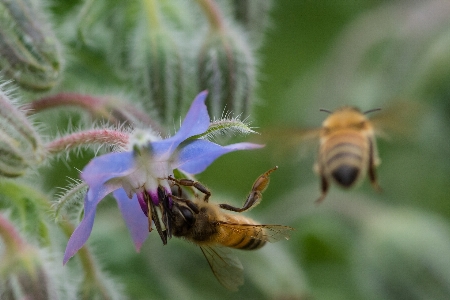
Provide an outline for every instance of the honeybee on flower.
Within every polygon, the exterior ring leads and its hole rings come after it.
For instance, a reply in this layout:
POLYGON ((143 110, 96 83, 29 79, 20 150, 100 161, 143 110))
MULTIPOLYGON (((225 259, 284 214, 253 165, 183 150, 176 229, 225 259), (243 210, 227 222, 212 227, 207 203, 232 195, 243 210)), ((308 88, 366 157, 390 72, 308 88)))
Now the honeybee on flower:
POLYGON ((64 256, 64 264, 85 244, 91 233, 95 217, 97 204, 109 194, 113 193, 126 224, 129 229, 137 251, 147 237, 152 221, 165 244, 170 234, 167 211, 172 205, 170 182, 167 179, 172 176, 175 169, 187 174, 197 174, 203 171, 216 159, 222 155, 234 151, 262 148, 262 145, 250 143, 238 143, 222 146, 201 138, 209 128, 211 123, 205 103, 208 92, 204 91, 196 96, 179 130, 174 136, 164 139, 158 138, 144 131, 137 131, 130 138, 127 147, 127 151, 106 154, 95 158, 83 169, 81 177, 87 184, 89 188, 84 200, 84 214, 83 218, 69 239, 64 256))

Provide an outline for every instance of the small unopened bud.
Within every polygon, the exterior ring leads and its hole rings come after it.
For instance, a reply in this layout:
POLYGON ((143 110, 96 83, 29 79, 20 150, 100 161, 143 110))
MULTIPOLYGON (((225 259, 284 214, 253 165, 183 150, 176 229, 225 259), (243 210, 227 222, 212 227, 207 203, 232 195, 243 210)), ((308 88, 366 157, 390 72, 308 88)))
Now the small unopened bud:
POLYGON ((39 162, 42 158, 42 149, 39 136, 23 112, 16 107, 9 98, 9 96, 1 91, 2 86, 0 86, 0 176, 14 177, 22 175, 28 167, 39 162))
POLYGON ((448 257, 450 250, 450 227, 445 221, 422 212, 398 210, 379 213, 373 212, 373 217, 369 217, 366 221, 362 237, 353 252, 355 277, 359 280, 357 286, 361 288, 363 295, 372 295, 371 299, 447 299, 450 294, 450 261, 448 257))
POLYGON ((61 64, 61 60, 58 48, 58 42, 42 12, 38 10, 37 5, 34 5, 34 1, 22 0, 0 0, 0 68, 7 77, 14 80, 18 85, 24 88, 32 90, 45 90, 53 87, 56 83, 60 73, 61 64))
POLYGON ((210 25, 210 29, 205 39, 198 55, 198 71, 200 90, 208 90, 209 94, 207 103, 211 116, 219 120, 224 111, 232 111, 237 115, 242 114, 246 115, 249 113, 253 90, 255 82, 255 65, 253 51, 248 43, 243 31, 233 27, 222 19, 223 17, 213 1, 201 1, 203 9, 208 16, 210 25))

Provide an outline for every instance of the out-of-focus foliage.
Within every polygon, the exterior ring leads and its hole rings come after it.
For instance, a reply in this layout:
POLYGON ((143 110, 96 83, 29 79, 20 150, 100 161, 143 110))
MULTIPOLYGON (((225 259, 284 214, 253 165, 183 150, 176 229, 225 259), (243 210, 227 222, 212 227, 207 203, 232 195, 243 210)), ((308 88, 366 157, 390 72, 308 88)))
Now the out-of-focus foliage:
MULTIPOLYGON (((288 152, 281 150, 284 141, 268 140, 265 150, 234 154, 220 159, 196 178, 212 191, 211 201, 241 205, 255 178, 264 171, 276 165, 280 168, 275 172, 259 206, 245 214, 264 224, 280 224, 295 227, 290 240, 268 245, 257 251, 234 251, 244 266, 245 283, 236 294, 225 290, 214 277, 198 246, 175 238, 164 246, 153 232, 137 254, 112 198, 100 204, 87 252, 79 253, 55 274, 68 281, 55 283, 69 299, 81 294, 72 285, 85 284, 84 298, 152 299, 445 299, 450 293, 450 50, 450 2, 446 0, 407 1, 360 0, 354 1, 301 1, 287 0, 265 1, 256 7, 253 0, 216 0, 228 31, 210 40, 211 24, 198 1, 55 0, 46 2, 43 8, 59 41, 64 70, 52 93, 61 91, 99 95, 107 94, 138 105, 143 113, 162 122, 167 133, 173 132, 194 96, 200 91, 202 74, 218 78, 209 93, 227 95, 239 101, 239 105, 227 104, 226 109, 241 107, 234 114, 250 115, 257 132, 276 127, 307 128, 318 127, 326 116, 319 108, 332 110, 344 105, 355 105, 363 111, 380 107, 390 121, 384 132, 388 138, 377 139, 381 161, 377 173, 383 192, 377 194, 366 180, 361 186, 345 192, 334 185, 322 205, 313 204, 320 194, 318 176, 313 172, 314 154, 303 156, 302 144, 288 152), (247 107, 247 92, 256 91, 257 103, 247 107), (82 269, 87 262, 99 267, 95 269, 82 269)), ((57 198, 57 187, 67 186, 67 178, 79 178, 79 172, 94 155, 91 151, 80 151, 81 155, 70 154, 49 162, 17 181, 0 178, 0 207, 20 230, 32 246, 56 253, 58 257, 45 258, 52 262, 61 257, 72 227, 56 225, 52 220, 50 202, 57 198)), ((50 137, 92 123, 92 118, 71 110, 38 113, 34 119, 44 125, 38 131, 50 137)), ((18 93, 26 103, 43 95, 18 89, 18 93)), ((228 101, 224 98, 211 110, 218 119, 228 101)), ((76 207, 70 221, 78 221, 82 212, 76 207)), ((54 70, 59 70, 60 64, 53 63, 54 70)), ((137 112, 129 112, 136 120, 137 112)))
POLYGON ((15 1, 6 0, 0 2, 0 26, 2 29, 0 32, 0 68, 2 73, 15 80, 16 83, 23 88, 36 91, 47 90, 55 86, 61 73, 62 61, 59 51, 60 46, 51 27, 49 18, 41 12, 40 1, 17 0, 15 1))

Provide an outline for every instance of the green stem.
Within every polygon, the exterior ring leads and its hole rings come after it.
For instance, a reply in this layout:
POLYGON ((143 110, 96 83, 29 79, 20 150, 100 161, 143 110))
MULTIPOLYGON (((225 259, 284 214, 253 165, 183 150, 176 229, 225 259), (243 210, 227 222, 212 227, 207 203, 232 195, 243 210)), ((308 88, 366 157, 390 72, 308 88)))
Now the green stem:
MULTIPOLYGON (((79 258, 81 262, 81 265, 85 275, 84 280, 87 285, 92 286, 96 286, 103 296, 102 300, 103 299, 110 299, 110 297, 106 287, 101 283, 98 277, 98 273, 94 259, 92 255, 87 246, 83 246, 77 253, 79 258)), ((60 217, 58 224, 62 231, 69 239, 75 229, 72 223, 65 217, 60 217)), ((39 197, 40 201, 39 202, 46 211, 50 211, 53 209, 51 203, 43 197, 39 197)))
MULTIPOLYGON (((98 275, 97 268, 95 268, 95 264, 94 259, 86 245, 79 250, 77 254, 79 259, 80 259, 81 265, 85 275, 84 280, 84 284, 90 286, 96 286, 103 296, 102 299, 110 299, 110 297, 107 288, 99 281, 98 275)), ((59 224, 66 236, 70 238, 75 228, 66 218, 62 218, 59 224)))
POLYGON ((159 18, 157 12, 157 6, 155 0, 143 0, 143 3, 144 7, 150 27, 155 30, 159 28, 160 26, 159 18))
POLYGON ((214 0, 197 0, 198 3, 201 7, 205 13, 208 19, 211 29, 218 31, 222 31, 224 28, 224 24, 222 16, 218 7, 214 0))

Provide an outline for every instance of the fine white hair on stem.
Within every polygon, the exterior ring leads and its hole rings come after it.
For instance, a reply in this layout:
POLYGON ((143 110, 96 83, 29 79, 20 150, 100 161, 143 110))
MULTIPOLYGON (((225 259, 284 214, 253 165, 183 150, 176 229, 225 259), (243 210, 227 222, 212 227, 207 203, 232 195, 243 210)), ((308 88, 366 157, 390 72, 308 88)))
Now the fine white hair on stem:
POLYGON ((52 204, 54 219, 58 220, 61 216, 70 215, 71 208, 78 207, 82 202, 89 186, 84 182, 78 179, 72 178, 68 178, 69 184, 65 187, 61 187, 58 189, 62 190, 56 194, 56 201, 52 204))

